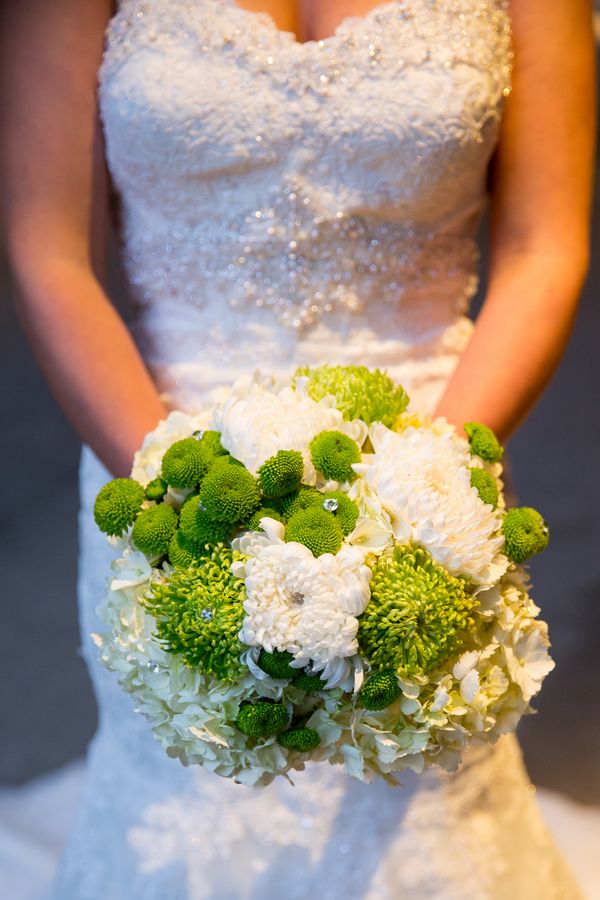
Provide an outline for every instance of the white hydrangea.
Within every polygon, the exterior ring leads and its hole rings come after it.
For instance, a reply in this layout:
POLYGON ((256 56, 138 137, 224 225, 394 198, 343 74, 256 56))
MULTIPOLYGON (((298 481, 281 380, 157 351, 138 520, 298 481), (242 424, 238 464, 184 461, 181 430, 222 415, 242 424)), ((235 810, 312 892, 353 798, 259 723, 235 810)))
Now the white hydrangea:
POLYGON ((508 672, 512 680, 519 686, 525 700, 529 701, 540 689, 543 681, 547 674, 554 669, 555 665, 548 652, 548 642, 546 630, 539 627, 529 630, 520 636, 513 646, 505 646, 504 650, 508 672))
POLYGON ((310 441, 322 430, 339 430, 355 439, 361 446, 366 436, 367 428, 361 421, 345 422, 342 413, 333 406, 333 397, 317 402, 305 391, 292 389, 290 380, 268 381, 256 374, 239 378, 234 384, 228 398, 218 405, 213 414, 212 427, 220 432, 222 445, 255 475, 262 463, 282 449, 299 451, 303 454, 305 466, 303 480, 305 484, 316 484, 317 478, 308 449, 310 441))
POLYGON ((246 615, 239 639, 248 646, 261 646, 271 652, 275 649, 292 653, 295 658, 293 664, 299 668, 311 663, 312 671, 319 672, 329 688, 339 684, 352 672, 351 658, 358 652, 357 635, 358 617, 364 610, 370 597, 369 584, 372 570, 364 564, 365 551, 345 545, 335 555, 327 553, 315 558, 310 550, 301 543, 283 541, 284 525, 266 517, 261 520, 265 533, 249 533, 234 541, 234 546, 249 558, 234 565, 235 575, 245 579, 247 597, 243 605, 246 615))
POLYGON ((355 464, 354 469, 363 475, 367 484, 390 515, 393 534, 398 542, 415 541, 427 549, 435 559, 453 574, 468 576, 478 584, 487 586, 496 583, 508 566, 508 561, 501 551, 504 543, 500 528, 500 513, 482 502, 475 488, 471 486, 469 473, 470 457, 467 442, 460 439, 449 430, 439 435, 427 427, 408 427, 399 434, 376 422, 370 429, 370 436, 375 452, 362 463, 355 464))

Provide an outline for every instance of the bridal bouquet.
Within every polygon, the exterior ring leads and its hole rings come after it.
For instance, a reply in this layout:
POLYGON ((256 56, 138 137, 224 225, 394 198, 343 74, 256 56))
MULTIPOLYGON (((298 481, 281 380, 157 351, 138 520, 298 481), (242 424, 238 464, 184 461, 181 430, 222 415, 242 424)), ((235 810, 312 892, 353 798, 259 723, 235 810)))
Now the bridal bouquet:
POLYGON ((347 773, 365 781, 435 764, 454 770, 465 747, 513 730, 552 667, 547 631, 529 594, 524 561, 547 546, 549 532, 539 512, 527 507, 506 509, 502 491, 502 448, 491 430, 480 423, 465 424, 466 439, 443 419, 429 420, 407 411, 408 397, 385 373, 364 367, 323 367, 299 369, 292 378, 276 379, 256 373, 225 389, 213 406, 193 416, 175 410, 146 437, 135 458, 131 477, 108 482, 96 497, 94 517, 117 551, 101 613, 107 631, 94 636, 106 667, 113 669, 169 755, 248 784, 263 784, 315 760, 344 765, 347 773))

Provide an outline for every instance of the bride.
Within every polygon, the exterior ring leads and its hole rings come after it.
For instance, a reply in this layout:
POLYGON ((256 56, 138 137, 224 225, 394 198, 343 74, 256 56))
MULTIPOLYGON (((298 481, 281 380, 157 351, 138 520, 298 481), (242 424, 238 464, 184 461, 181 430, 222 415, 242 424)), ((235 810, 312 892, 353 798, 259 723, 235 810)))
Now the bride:
POLYGON ((99 667, 91 641, 109 550, 93 523, 91 508, 97 489, 113 475, 126 475, 143 436, 174 406, 191 411, 218 386, 255 367, 287 373, 300 364, 357 363, 384 368, 406 387, 414 406, 454 421, 484 420, 505 440, 523 420, 551 376, 565 347, 588 262, 594 107, 593 43, 590 0, 402 0, 374 5, 372 0, 122 0, 114 8, 108 0, 22 0, 3 8, 3 130, 1 150, 8 249, 19 291, 19 310, 41 367, 82 439, 79 587, 82 641, 98 697, 101 724, 90 748, 83 796, 55 888, 58 900, 235 900, 239 898, 433 898, 437 900, 576 899, 579 891, 540 820, 516 740, 506 735, 492 747, 469 751, 458 773, 408 774, 401 788, 355 782, 333 767, 317 766, 268 788, 249 789, 167 758, 110 674, 99 667), (109 177, 119 203, 118 233, 136 316, 128 329, 107 298, 104 262, 109 177), (491 260, 487 297, 474 327, 465 315, 477 284, 477 229, 488 200, 491 214, 491 260))

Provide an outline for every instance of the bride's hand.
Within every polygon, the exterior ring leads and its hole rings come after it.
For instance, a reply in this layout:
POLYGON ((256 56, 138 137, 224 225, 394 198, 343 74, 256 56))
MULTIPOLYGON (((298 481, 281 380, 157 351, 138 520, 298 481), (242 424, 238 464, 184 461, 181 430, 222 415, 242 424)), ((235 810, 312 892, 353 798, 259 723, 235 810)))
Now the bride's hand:
POLYGON ((103 48, 104 29, 111 12, 110 0, 62 0, 58 6, 42 0, 5 4, 0 19, 0 107, 3 111, 0 150, 8 256, 14 275, 18 313, 40 365, 58 401, 82 437, 115 475, 129 475, 133 455, 144 435, 167 413, 129 332, 103 290, 107 213, 107 189, 102 143, 96 108, 96 81, 103 48))

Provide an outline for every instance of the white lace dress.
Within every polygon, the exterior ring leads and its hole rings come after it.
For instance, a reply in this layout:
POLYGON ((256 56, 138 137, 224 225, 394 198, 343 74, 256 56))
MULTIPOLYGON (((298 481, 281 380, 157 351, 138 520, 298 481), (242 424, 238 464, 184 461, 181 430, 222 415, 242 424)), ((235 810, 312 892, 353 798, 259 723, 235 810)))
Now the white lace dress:
MULTIPOLYGON (((466 306, 477 288, 475 234, 485 204, 488 164, 498 140, 504 100, 510 90, 512 54, 510 22, 505 0, 410 0, 380 4, 364 17, 346 18, 329 39, 300 43, 265 14, 250 13, 231 0, 124 0, 110 24, 98 85, 108 162, 122 205, 122 255, 137 308, 135 334, 156 380, 172 405, 191 410, 217 386, 254 367, 284 371, 309 363, 358 363, 387 368, 407 389, 417 407, 432 409, 471 335, 466 306)), ((492 748, 469 753, 459 774, 406 775, 404 788, 391 788, 382 780, 366 786, 325 765, 310 767, 293 779, 254 790, 168 759, 127 697, 98 663, 89 634, 100 627, 94 612, 102 596, 108 549, 90 514, 95 493, 109 475, 85 447, 81 469, 81 550, 80 595, 83 645, 98 697, 101 724, 90 748, 85 788, 56 889, 57 900, 265 900, 427 898, 458 900, 578 898, 579 894, 540 820, 516 741, 505 736, 492 748)))

